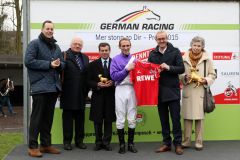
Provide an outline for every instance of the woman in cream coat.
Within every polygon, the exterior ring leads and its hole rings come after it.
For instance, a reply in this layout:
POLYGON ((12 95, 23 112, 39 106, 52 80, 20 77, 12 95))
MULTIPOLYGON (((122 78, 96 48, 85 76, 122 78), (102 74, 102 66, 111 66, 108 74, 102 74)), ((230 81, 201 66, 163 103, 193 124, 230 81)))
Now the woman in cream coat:
POLYGON ((207 54, 204 49, 205 45, 205 40, 202 38, 197 36, 192 39, 190 44, 191 48, 190 47, 189 52, 184 55, 183 58, 185 69, 185 74, 180 75, 180 79, 183 85, 182 100, 182 116, 184 120, 184 139, 182 143, 183 147, 190 147, 191 143, 192 125, 195 120, 195 146, 196 150, 203 150, 203 129, 204 117, 203 104, 204 88, 209 87, 214 81, 216 77, 216 74, 214 70, 212 61, 209 59, 207 54), (197 74, 201 76, 200 84, 198 87, 194 87, 197 85, 193 82, 189 83, 190 79, 191 68, 197 68, 197 74), (204 78, 204 61, 206 61, 206 75, 204 78))

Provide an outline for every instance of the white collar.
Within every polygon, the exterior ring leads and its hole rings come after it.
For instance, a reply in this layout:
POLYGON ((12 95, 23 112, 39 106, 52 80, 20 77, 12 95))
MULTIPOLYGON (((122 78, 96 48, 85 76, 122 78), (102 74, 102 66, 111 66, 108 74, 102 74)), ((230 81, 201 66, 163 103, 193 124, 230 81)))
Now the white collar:
POLYGON ((104 66, 104 61, 107 61, 107 65, 109 61, 109 58, 105 59, 101 58, 102 63, 104 66))
POLYGON ((159 46, 159 52, 162 54, 164 54, 167 48, 167 46, 163 49, 162 53, 159 46))

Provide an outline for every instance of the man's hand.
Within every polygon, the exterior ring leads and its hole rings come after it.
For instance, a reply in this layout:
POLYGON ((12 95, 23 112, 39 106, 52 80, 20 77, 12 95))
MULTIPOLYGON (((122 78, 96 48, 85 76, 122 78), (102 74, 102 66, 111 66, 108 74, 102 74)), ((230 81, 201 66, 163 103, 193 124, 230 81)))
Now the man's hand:
POLYGON ((60 66, 60 59, 58 57, 58 59, 51 61, 51 66, 52 68, 56 68, 60 66))
POLYGON ((97 86, 100 88, 104 88, 105 86, 106 85, 102 82, 98 82, 97 86))
POLYGON ((113 82, 114 81, 110 80, 105 83, 106 84, 106 88, 107 87, 113 86, 113 82))
POLYGON ((159 66, 161 66, 162 70, 170 70, 170 66, 165 63, 163 63, 159 66))
POLYGON ((109 87, 113 85, 113 81, 111 80, 107 81, 106 83, 100 82, 99 81, 97 86, 100 88, 104 88, 109 87))

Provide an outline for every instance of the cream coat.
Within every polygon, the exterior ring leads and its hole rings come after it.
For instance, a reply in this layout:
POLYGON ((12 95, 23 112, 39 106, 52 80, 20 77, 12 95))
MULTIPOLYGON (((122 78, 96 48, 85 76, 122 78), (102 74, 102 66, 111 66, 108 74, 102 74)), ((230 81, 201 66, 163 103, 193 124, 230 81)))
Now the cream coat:
POLYGON ((183 56, 183 60, 185 68, 185 73, 184 73, 180 75, 180 79, 183 85, 182 96, 182 116, 184 119, 195 120, 204 119, 203 103, 204 87, 209 87, 214 81, 216 77, 216 75, 215 71, 213 67, 213 63, 208 57, 207 53, 205 52, 204 52, 201 59, 200 59, 198 64, 197 64, 196 68, 199 69, 198 73, 202 78, 203 76, 207 81, 207 85, 201 85, 195 88, 193 87, 197 84, 193 83, 187 84, 187 83, 184 78, 186 74, 190 74, 190 69, 192 66, 189 57, 189 53, 187 53, 183 56), (204 77, 204 64, 204 60, 208 60, 206 62, 206 77, 204 77))

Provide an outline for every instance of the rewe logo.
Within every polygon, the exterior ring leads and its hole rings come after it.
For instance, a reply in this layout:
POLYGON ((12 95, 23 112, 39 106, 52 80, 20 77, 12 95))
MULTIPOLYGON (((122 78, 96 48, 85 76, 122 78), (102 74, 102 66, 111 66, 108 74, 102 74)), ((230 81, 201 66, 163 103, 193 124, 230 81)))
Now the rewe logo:
POLYGON ((144 18, 146 20, 151 20, 160 21, 161 18, 162 17, 151 10, 146 7, 148 6, 143 6, 143 9, 141 10, 135 11, 127 14, 120 18, 115 21, 116 22, 132 22, 138 20, 136 19, 144 18))
POLYGON ((136 77, 137 82, 142 81, 154 81, 155 80, 155 76, 153 75, 141 75, 136 77))

